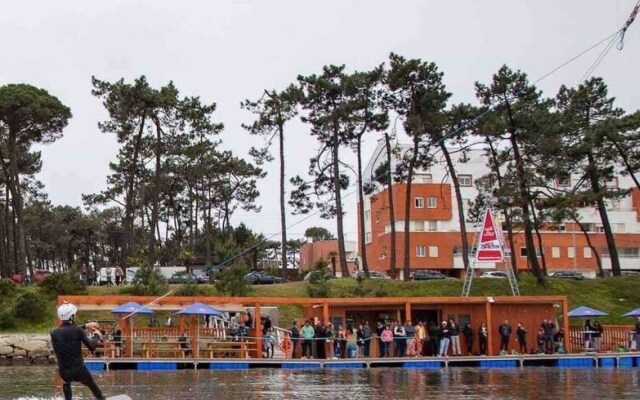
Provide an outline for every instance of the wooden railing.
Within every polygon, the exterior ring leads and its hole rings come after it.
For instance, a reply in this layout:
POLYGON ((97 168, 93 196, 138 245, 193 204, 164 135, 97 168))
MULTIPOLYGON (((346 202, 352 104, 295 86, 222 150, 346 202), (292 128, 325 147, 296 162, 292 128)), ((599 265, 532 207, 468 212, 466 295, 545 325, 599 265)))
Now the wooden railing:
MULTIPOLYGON (((603 325, 603 331, 600 340, 600 352, 614 352, 621 348, 630 349, 632 338, 630 332, 635 328, 631 325, 603 325)), ((590 348, 586 348, 586 335, 582 325, 571 325, 568 339, 569 353, 577 353, 593 350, 593 339, 588 344, 590 348)))

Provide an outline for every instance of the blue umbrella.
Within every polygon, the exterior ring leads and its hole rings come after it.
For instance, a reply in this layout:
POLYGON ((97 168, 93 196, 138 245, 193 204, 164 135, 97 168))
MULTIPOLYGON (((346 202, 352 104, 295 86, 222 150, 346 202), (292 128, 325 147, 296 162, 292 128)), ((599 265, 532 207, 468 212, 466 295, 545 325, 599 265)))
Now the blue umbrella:
POLYGON ((636 308, 638 309, 633 310, 622 315, 622 316, 629 317, 640 317, 640 308, 636 308))
POLYGON ((111 311, 114 314, 152 314, 155 312, 148 308, 143 306, 136 302, 128 302, 128 303, 121 305, 111 311))
POLYGON ((591 308, 585 306, 581 306, 581 307, 576 308, 568 312, 568 317, 595 317, 606 316, 610 314, 591 308))
POLYGON ((181 310, 176 313, 178 315, 224 315, 221 311, 217 309, 202 303, 197 302, 181 310))
MULTIPOLYGON (((203 315, 214 315, 218 316, 224 314, 219 310, 217 309, 202 303, 197 302, 177 312, 176 315, 194 315, 198 316, 203 315)), ((198 323, 197 329, 196 352, 197 357, 199 357, 200 337, 200 328, 198 323)))

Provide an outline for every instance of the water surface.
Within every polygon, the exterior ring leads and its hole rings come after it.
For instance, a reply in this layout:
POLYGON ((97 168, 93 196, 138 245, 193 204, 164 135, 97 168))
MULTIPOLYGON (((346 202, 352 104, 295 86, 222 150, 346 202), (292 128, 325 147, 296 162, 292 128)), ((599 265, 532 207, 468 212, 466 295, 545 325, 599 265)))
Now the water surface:
MULTIPOLYGON (((112 371, 93 374, 106 395, 127 393, 135 400, 179 399, 184 400, 207 399, 322 399, 342 398, 351 400, 370 399, 394 400, 399 399, 532 399, 549 400, 572 399, 640 399, 640 369, 565 369, 545 367, 529 367, 522 369, 501 369, 455 368, 436 370, 408 370, 392 368, 348 370, 336 370, 292 371, 276 369, 255 369, 240 371, 182 370, 173 372, 112 371)), ((56 378, 54 367, 0 367, 0 399, 36 398, 51 399, 61 395, 60 383, 56 378)), ((80 386, 74 384, 74 398, 91 399, 91 392, 80 386)))

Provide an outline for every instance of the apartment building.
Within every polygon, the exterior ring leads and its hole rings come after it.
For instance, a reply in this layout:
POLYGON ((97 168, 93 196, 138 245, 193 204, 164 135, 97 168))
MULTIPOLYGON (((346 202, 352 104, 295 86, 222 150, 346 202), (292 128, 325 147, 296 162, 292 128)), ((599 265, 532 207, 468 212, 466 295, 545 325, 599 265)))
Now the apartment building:
MULTIPOLYGON (((411 270, 434 269, 451 276, 461 276, 464 269, 462 257, 460 226, 454 188, 443 160, 439 160, 428 170, 418 171, 413 179, 410 207, 410 236, 409 249, 411 270)), ((576 270, 588 276, 595 276, 597 269, 596 256, 578 224, 568 221, 559 225, 549 225, 541 231, 543 250, 548 271, 576 270)), ((614 233, 622 269, 629 271, 640 271, 640 194, 630 177, 621 175, 606 184, 622 188, 633 188, 631 194, 624 199, 608 204, 608 214, 614 233)), ((388 197, 388 188, 380 188, 364 198, 364 237, 369 268, 390 274, 391 222, 388 197)), ((457 162, 456 166, 467 222, 465 223, 469 244, 472 245, 481 221, 468 222, 469 205, 478 195, 474 180, 489 173, 483 148, 468 151, 466 162, 457 162)), ((600 255, 605 272, 612 267, 598 210, 594 207, 586 207, 579 210, 580 224, 587 228, 589 239, 593 247, 600 255)), ((404 247, 406 184, 396 182, 390 189, 393 196, 396 234, 396 266, 399 278, 402 270, 404 247)), ((519 271, 528 269, 524 236, 521 231, 516 231, 513 238, 515 243, 515 257, 519 271)), ((386 161, 384 142, 380 141, 364 171, 365 179, 371 178, 377 167, 386 161)), ((402 158, 402 154, 411 149, 409 145, 398 144, 392 160, 392 169, 402 158)), ((579 177, 571 177, 572 181, 567 180, 553 182, 558 187, 573 187, 579 177)), ((481 263, 476 268, 500 269, 503 264, 481 263)), ((496 211, 497 226, 503 225, 502 215, 496 211)), ((502 235, 507 240, 505 230, 502 235)))

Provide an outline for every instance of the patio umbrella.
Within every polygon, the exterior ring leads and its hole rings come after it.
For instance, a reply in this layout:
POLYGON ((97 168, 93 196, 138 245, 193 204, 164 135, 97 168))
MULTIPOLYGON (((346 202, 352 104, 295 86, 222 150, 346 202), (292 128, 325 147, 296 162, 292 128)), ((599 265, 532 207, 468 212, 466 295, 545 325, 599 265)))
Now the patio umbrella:
POLYGON ((143 306, 136 302, 128 302, 128 303, 121 305, 110 311, 114 314, 143 314, 147 315, 155 313, 150 309, 143 306))
MULTIPOLYGON (((142 314, 147 315, 154 314, 154 311, 148 308, 143 306, 136 302, 129 302, 119 306, 112 310, 112 314, 125 314, 125 318, 126 318, 135 314, 142 314)), ((129 324, 130 330, 129 335, 130 333, 131 340, 133 340, 133 318, 129 324)), ((133 356, 133 343, 130 346, 130 352, 129 356, 133 356)))
POLYGON ((576 318, 585 317, 595 317, 606 316, 610 314, 591 308, 585 306, 581 306, 574 309, 568 312, 568 317, 578 317, 576 318))
POLYGON ((640 317, 640 308, 636 308, 638 309, 633 310, 622 315, 622 316, 629 317, 640 317))
MULTIPOLYGON (((194 315, 198 317, 206 315, 214 315, 216 316, 223 315, 223 312, 213 307, 207 305, 203 303, 197 302, 177 312, 176 311, 176 315, 194 315)), ((196 356, 199 357, 199 345, 200 333, 199 322, 197 325, 196 356)))

